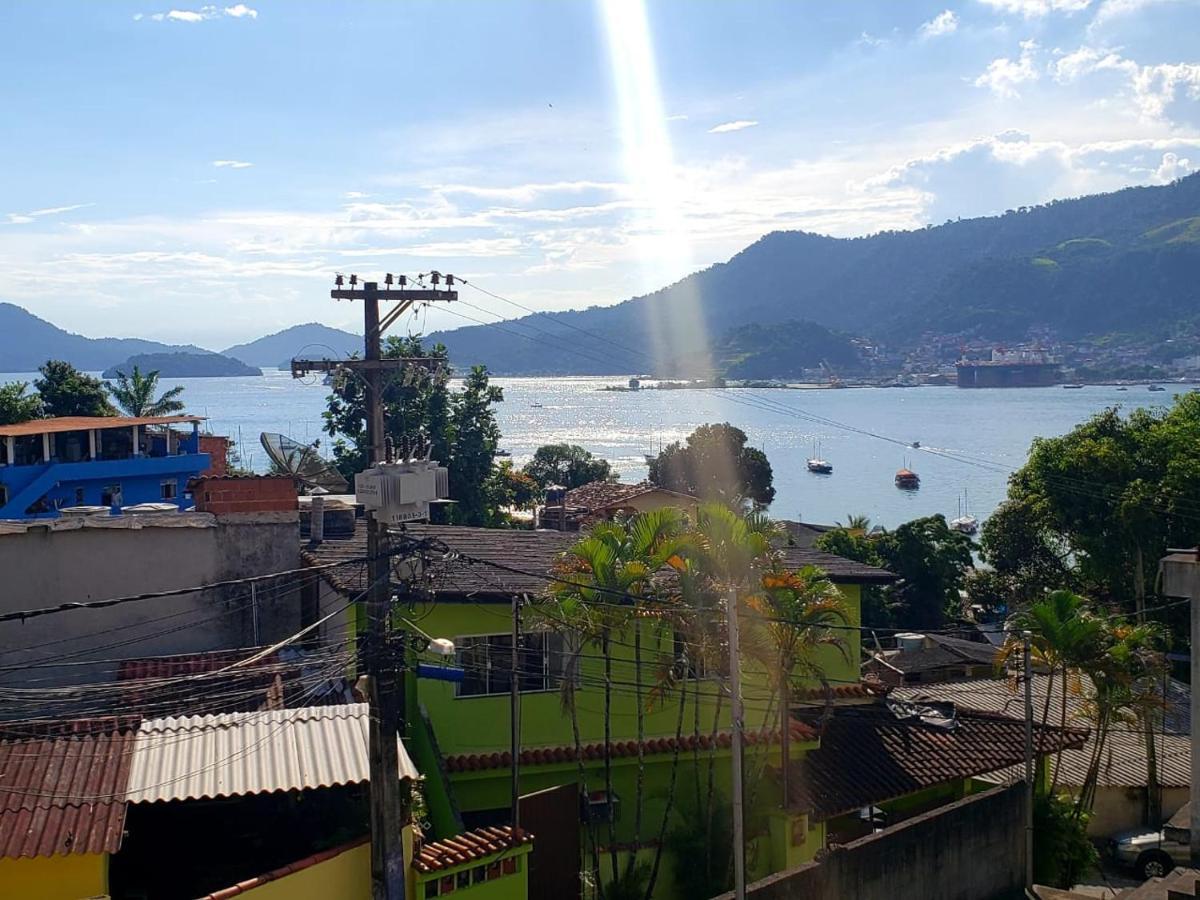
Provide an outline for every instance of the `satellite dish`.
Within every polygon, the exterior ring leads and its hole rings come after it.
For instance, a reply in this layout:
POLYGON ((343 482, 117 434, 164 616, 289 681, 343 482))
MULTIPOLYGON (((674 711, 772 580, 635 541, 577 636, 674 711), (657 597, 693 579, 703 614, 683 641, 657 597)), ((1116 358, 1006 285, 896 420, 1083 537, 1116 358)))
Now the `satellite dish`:
POLYGON ((302 444, 284 435, 263 432, 260 436, 260 442, 277 471, 292 476, 312 493, 325 493, 340 494, 348 492, 348 483, 331 463, 323 459, 317 452, 314 445, 302 444))

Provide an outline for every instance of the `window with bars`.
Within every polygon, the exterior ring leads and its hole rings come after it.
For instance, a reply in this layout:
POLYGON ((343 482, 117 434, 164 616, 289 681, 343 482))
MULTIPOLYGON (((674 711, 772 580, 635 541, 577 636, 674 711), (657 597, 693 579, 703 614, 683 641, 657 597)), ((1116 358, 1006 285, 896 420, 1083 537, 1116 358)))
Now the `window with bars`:
MULTIPOLYGON (((511 691, 512 653, 512 636, 508 634, 462 637, 456 639, 458 665, 464 669, 464 678, 456 687, 456 697, 467 697, 506 694, 511 691)), ((520 635, 518 650, 519 691, 526 692, 551 690, 559 687, 569 659, 565 642, 561 635, 547 632, 528 632, 520 635)))

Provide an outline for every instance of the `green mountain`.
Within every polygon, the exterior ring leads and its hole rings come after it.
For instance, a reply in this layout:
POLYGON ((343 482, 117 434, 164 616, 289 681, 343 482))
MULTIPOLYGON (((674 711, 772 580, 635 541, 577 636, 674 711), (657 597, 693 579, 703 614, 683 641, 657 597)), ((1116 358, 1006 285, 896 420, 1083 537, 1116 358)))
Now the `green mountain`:
POLYGON ((123 363, 106 368, 101 375, 106 379, 115 379, 119 371, 130 375, 135 365, 143 373, 156 370, 162 378, 200 377, 262 376, 262 371, 227 355, 204 351, 195 353, 183 352, 139 354, 131 357, 123 363))
POLYGON ((207 352, 193 346, 175 346, 147 340, 114 338, 90 338, 68 332, 13 304, 0 302, 0 372, 32 372, 49 359, 63 359, 86 371, 101 370, 124 361, 134 354, 162 352, 207 352))
POLYGON ((1066 339, 1129 329, 1166 328, 1200 316, 1200 251, 1200 173, 1165 186, 1141 187, 1012 210, 998 216, 956 221, 912 231, 888 231, 861 238, 840 239, 803 232, 776 232, 763 237, 725 263, 714 265, 656 292, 609 307, 531 316, 494 326, 472 326, 431 335, 446 344, 458 365, 484 361, 494 372, 515 374, 651 372, 718 344, 732 331, 750 324, 772 325, 806 319, 829 329, 866 336, 900 347, 917 345, 923 333, 970 331, 982 338, 1011 339, 1032 325, 1049 325, 1066 339))
POLYGON ((663 371, 670 376, 703 377, 712 374, 734 379, 800 378, 809 370, 825 366, 835 372, 855 371, 862 366, 859 352, 848 336, 831 331, 811 321, 792 320, 772 325, 755 323, 732 329, 714 343, 711 352, 711 371, 699 364, 698 357, 685 357, 663 371))
POLYGON ((362 354, 364 339, 360 336, 316 323, 307 323, 294 326, 250 342, 230 347, 220 352, 254 366, 276 367, 287 368, 292 358, 346 358, 352 353, 362 354))

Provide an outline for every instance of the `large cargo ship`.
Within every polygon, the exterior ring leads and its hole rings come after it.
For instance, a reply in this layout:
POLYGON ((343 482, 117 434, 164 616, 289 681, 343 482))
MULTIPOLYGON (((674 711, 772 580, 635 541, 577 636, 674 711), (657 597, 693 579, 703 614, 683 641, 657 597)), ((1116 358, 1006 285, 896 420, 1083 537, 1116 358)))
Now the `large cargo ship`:
POLYGON ((1052 386, 1060 381, 1060 363, 1044 351, 1036 350, 993 350, 989 360, 960 360, 956 365, 958 386, 964 388, 1028 387, 1052 386))

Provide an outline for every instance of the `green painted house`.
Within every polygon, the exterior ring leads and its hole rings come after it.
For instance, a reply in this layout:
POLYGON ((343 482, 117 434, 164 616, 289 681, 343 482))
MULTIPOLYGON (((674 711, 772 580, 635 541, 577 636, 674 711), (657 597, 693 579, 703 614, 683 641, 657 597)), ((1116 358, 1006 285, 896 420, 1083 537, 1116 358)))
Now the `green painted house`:
MULTIPOLYGON (((611 638, 609 710, 605 716, 605 657, 598 645, 571 648, 571 637, 515 599, 543 595, 554 563, 579 535, 411 524, 411 536, 437 538, 454 553, 420 574, 422 589, 398 615, 429 637, 453 640, 457 657, 442 662, 427 652, 420 656, 425 676, 408 680, 409 722, 405 742, 424 777, 428 841, 513 822, 513 793, 519 794, 520 827, 534 835, 528 891, 531 898, 590 896, 588 881, 597 870, 604 882, 624 877, 631 861, 655 872, 655 897, 692 895, 698 859, 722 855, 697 840, 720 832, 731 782, 730 717, 716 677, 685 678, 686 690, 658 688, 666 661, 678 657, 674 634, 650 620, 611 638), (514 607, 520 616, 518 766, 514 784, 512 760, 512 638, 514 607), (564 707, 562 686, 564 677, 575 677, 574 716, 564 707), (577 672, 570 672, 571 649, 581 653, 577 672), (634 646, 641 640, 640 678, 634 646), (640 708, 644 741, 637 741, 640 708), (604 772, 607 745, 611 783, 604 772)), ((787 546, 780 551, 791 569, 813 564, 824 570, 842 594, 850 627, 843 652, 827 647, 821 664, 827 684, 795 697, 789 714, 791 775, 788 798, 781 792, 778 712, 762 672, 745 667, 748 874, 757 878, 809 860, 829 842, 863 826, 861 811, 878 807, 896 817, 962 796, 971 777, 1019 762, 1023 722, 1005 717, 935 731, 929 720, 889 706, 883 686, 860 683, 861 652, 857 632, 862 587, 893 580, 886 571, 813 550, 787 546)), ((312 622, 337 611, 367 586, 362 565, 322 570, 307 588, 305 607, 312 622)), ((354 535, 304 546, 303 559, 315 566, 364 557, 365 533, 361 526, 354 535)), ((325 640, 343 640, 354 634, 362 611, 352 606, 322 625, 325 640)))

